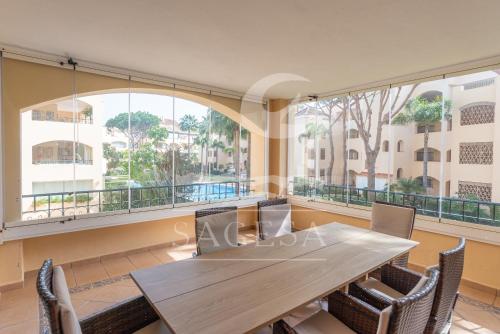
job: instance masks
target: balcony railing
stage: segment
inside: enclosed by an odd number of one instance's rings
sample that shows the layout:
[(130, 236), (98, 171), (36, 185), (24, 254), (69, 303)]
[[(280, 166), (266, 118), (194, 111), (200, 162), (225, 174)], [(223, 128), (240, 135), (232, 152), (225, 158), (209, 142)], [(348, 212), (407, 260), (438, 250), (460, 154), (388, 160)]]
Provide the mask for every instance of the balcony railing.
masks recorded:
[(491, 226), (495, 226), (500, 227), (500, 203), (473, 200), (449, 197), (442, 197), (419, 194), (411, 194), (381, 190), (372, 190), (336, 185), (313, 185), (300, 183), (293, 186), (293, 194), (310, 198), (317, 198), (330, 201), (340, 202), (366, 206), (370, 206), (375, 201), (384, 201), (392, 203), (412, 206), (416, 207), (418, 214), (434, 217), (438, 217), (441, 209), (441, 218), (449, 219)]
[[(56, 160), (35, 160), (34, 159), (33, 164), (37, 165), (56, 164), (73, 164), (73, 160), (64, 159), (60, 160), (54, 159)], [(93, 160), (91, 159), (79, 159), (75, 160), (76, 165), (77, 164), (91, 165), (93, 164)]]
[(183, 203), (195, 203), (243, 197), (248, 197), (252, 193), (250, 186), (253, 181), (246, 180), (244, 181), (229, 181), (210, 183), (198, 183), (182, 185), (175, 185), (136, 187), (130, 188), (130, 196), (131, 200), (129, 209), (129, 189), (125, 188), (68, 192), (62, 192), (22, 195), (23, 207), (22, 220), (33, 220), (57, 217), (69, 217), (78, 215), (134, 209), (178, 204)]
[(51, 114), (41, 113), (36, 113), (36, 110), (32, 115), (32, 120), (35, 121), (46, 121), (57, 122), (72, 123), (74, 122), (82, 124), (92, 124), (93, 122), (93, 118), (89, 116), (83, 116), (78, 117), (75, 119), (71, 116), (49, 115)]

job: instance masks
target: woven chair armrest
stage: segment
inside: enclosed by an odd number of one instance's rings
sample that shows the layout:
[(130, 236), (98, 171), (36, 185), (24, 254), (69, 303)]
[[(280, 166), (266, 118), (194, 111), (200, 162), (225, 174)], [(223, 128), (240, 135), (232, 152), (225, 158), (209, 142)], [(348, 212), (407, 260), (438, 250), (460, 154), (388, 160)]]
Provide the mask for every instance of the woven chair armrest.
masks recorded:
[(159, 317), (147, 301), (144, 296), (139, 296), (114, 305), (99, 312), (88, 316), (80, 320), (80, 324), (83, 334), (119, 333), (124, 334), (132, 333), (142, 328), (159, 319)]
[(375, 293), (370, 290), (363, 287), (358, 284), (359, 283), (354, 282), (349, 285), (349, 294), (356, 298), (357, 298), (372, 306), (373, 306), (379, 310), (382, 310), (391, 305), (391, 301), (380, 294)]
[(355, 332), (367, 334), (376, 334), (377, 332), (380, 314), (381, 311), (374, 307), (357, 298), (340, 291), (337, 291), (328, 296), (328, 311), (339, 320)]
[(422, 277), (423, 275), (410, 270), (406, 268), (401, 267), (389, 264), (382, 266), (381, 275), (381, 282), (396, 290), (405, 295), (409, 293), (416, 285)]

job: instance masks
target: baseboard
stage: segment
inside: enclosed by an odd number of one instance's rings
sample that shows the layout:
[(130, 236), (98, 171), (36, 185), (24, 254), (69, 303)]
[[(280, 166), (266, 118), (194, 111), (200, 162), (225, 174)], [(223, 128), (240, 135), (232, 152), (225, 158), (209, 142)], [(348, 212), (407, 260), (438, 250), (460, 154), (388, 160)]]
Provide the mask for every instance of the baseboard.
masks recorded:
[(11, 290), (22, 288), (24, 285), (24, 281), (20, 281), (16, 282), (11, 282), (6, 284), (0, 285), (0, 296), (2, 292), (5, 292)]

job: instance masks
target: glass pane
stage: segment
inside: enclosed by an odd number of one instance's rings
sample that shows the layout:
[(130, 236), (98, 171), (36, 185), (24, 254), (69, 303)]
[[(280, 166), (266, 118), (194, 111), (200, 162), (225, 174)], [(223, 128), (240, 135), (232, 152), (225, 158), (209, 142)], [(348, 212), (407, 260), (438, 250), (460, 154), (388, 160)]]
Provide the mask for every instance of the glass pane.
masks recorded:
[(208, 178), (209, 171), (207, 162), (208, 156), (207, 148), (209, 141), (209, 107), (190, 100), (186, 94), (182, 94), (182, 97), (176, 95), (174, 103), (175, 129), (174, 139), (176, 148), (175, 189), (175, 203), (187, 203), (205, 201), (207, 200), (206, 191), (204, 183)]
[(350, 120), (347, 127), (350, 135), (347, 156), (349, 163), (348, 181), (350, 188), (349, 203), (361, 205), (369, 205), (376, 200), (387, 201), (387, 186), (390, 181), (389, 157), (390, 151), (390, 126), (389, 122), (390, 118), (391, 102), (402, 103), (398, 101), (391, 101), (390, 89), (382, 89), (375, 91), (353, 94), (350, 99)]
[(347, 120), (349, 111), (347, 97), (336, 97), (320, 100), (315, 103), (315, 107), (317, 111), (317, 123), (318, 137), (317, 135), (318, 146), (316, 154), (317, 164), (319, 170), (318, 177), (321, 183), (317, 195), (322, 199), (341, 202), (347, 201), (347, 191), (346, 186), (348, 169), (346, 156), (347, 156), (348, 147), (347, 137), (348, 133), (347, 128), (348, 123)]
[[(4, 81), (4, 89), (18, 89), (27, 95), (38, 96), (44, 96), (44, 100), (32, 100), (36, 104), (29, 106), (22, 106), (20, 115), (21, 119), (21, 166), (22, 202), (21, 206), (22, 220), (28, 220), (70, 216), (74, 215), (73, 193), (77, 185), (74, 181), (73, 148), (75, 133), (73, 119), (75, 107), (73, 97), (74, 86), (73, 70), (51, 68), (51, 80), (57, 87), (49, 94), (40, 87), (34, 92), (25, 91), (31, 87), (35, 87), (31, 83), (44, 82), (48, 79), (38, 74), (47, 72), (36, 72), (24, 77), (31, 82), (23, 82), (22, 78), (18, 80), (22, 87), (15, 88), (16, 82)], [(92, 158), (88, 147), (81, 146), (76, 149), (81, 154), (78, 159), (80, 163), (89, 163)]]
[(496, 102), (498, 98), (500, 81), (499, 70), (483, 72), (451, 78), (447, 82), (445, 107), (451, 111), (443, 117), (444, 139), (444, 152), (442, 156), (444, 161), (441, 215), (442, 218), (495, 226), (500, 226), (500, 181), (495, 163), (499, 145), (496, 134), (499, 130), (496, 124), (499, 118)]
[(174, 108), (172, 92), (164, 87), (156, 87), (149, 89), (142, 87), (137, 83), (133, 83), (130, 98), (130, 121), (129, 128), (125, 130), (129, 139), (130, 153), (130, 178), (129, 183), (132, 209), (166, 205), (172, 205), (173, 170), (174, 166), (173, 158), (174, 150), (174, 117), (173, 112)]
[(243, 101), (241, 107), (240, 159), (240, 196), (247, 196), (255, 194), (264, 194), (265, 188), (265, 167), (266, 159), (265, 155), (266, 149), (265, 145), (266, 137), (265, 135), (267, 114), (266, 106), (261, 103), (249, 101)]
[(389, 200), (394, 203), (415, 206), (418, 213), (435, 217), (439, 217), (439, 202), (442, 174), (442, 163), (443, 137), (441, 121), (443, 117), (443, 93), (445, 89), (445, 83), (442, 79), (428, 82), (393, 88), (392, 96), (407, 99), (402, 108), (398, 106), (392, 109), (392, 134), (394, 149), (392, 168), (394, 172), (389, 195)]
[(289, 172), (292, 177), (291, 181), (293, 185), (293, 194), (301, 196), (313, 196), (319, 184), (316, 180), (318, 171), (316, 162), (317, 144), (317, 133), (324, 132), (324, 127), (318, 128), (315, 104), (315, 102), (298, 104), (289, 108), (289, 124), (292, 125), (289, 132)]
[(230, 115), (229, 112), (225, 113), (212, 108), (210, 112), (210, 127), (208, 157), (209, 169), (209, 185), (207, 189), (207, 194), (210, 200), (217, 200), (229, 198), (238, 198), (240, 190), (238, 186), (238, 171), (240, 164), (240, 132), (239, 115)]

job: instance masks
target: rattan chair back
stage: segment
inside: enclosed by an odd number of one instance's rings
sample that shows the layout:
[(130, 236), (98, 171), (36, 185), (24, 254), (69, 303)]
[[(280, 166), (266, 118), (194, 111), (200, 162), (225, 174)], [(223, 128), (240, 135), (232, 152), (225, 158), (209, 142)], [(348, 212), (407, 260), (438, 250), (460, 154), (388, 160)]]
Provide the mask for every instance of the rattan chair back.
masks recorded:
[(237, 210), (237, 206), (228, 206), (226, 207), (222, 207), (210, 208), (198, 210), (195, 211), (195, 235), (196, 239), (197, 251), (195, 255), (201, 255), (202, 251), (199, 246), (198, 247), (200, 237), (201, 237), (198, 232), (201, 230), (198, 227), (199, 221), (198, 223), (198, 218), (200, 218), (208, 216)]
[(49, 259), (44, 261), (42, 266), (38, 273), (37, 280), (37, 290), (39, 297), (39, 301), (40, 333), (45, 334), (58, 334), (62, 333), (60, 325), (58, 307), (58, 301), (53, 292), (52, 282), (53, 270), (53, 264), (51, 259)]
[(287, 199), (285, 198), (277, 198), (273, 199), (265, 200), (257, 202), (257, 215), (259, 239), (262, 240), (265, 238), (263, 230), (264, 231), (263, 223), (261, 219), (261, 208), (271, 206), (278, 205), (287, 204)]
[(439, 276), (439, 271), (435, 269), (430, 271), (430, 276), (425, 285), (416, 293), (394, 300), (392, 304), (392, 312), (390, 320), (388, 333), (407, 334), (414, 334), (423, 333), (430, 316), (431, 311), (437, 285)]
[(458, 245), (452, 249), (440, 253), (439, 258), (439, 268), (440, 274), (430, 318), (425, 333), (440, 333), (447, 325), (450, 319), (453, 308), (455, 304), (464, 266), (464, 258), (466, 242), (464, 238), (460, 238)]

